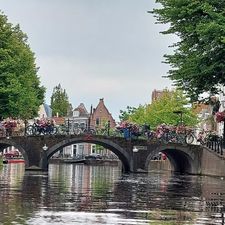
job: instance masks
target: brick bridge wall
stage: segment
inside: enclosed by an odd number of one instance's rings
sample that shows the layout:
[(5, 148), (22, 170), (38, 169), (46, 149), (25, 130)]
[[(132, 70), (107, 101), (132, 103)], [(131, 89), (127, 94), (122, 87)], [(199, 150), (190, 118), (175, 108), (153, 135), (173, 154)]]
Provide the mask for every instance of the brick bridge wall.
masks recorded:
[[(117, 155), (122, 162), (124, 171), (131, 172), (147, 172), (149, 164), (151, 165), (151, 159), (160, 152), (164, 152), (168, 158), (174, 171), (178, 171), (183, 173), (196, 174), (200, 175), (205, 174), (225, 176), (225, 161), (223, 157), (218, 155), (206, 148), (194, 145), (171, 144), (163, 145), (160, 142), (152, 143), (145, 140), (125, 140), (124, 138), (116, 137), (93, 136), (87, 135), (54, 135), (50, 136), (43, 136), (11, 137), (8, 139), (4, 138), (0, 138), (0, 151), (8, 146), (14, 146), (20, 150), (24, 157), (26, 162), (25, 169), (39, 169), (47, 171), (48, 169), (48, 161), (53, 154), (63, 147), (75, 143), (87, 142), (88, 143), (99, 144), (109, 149)], [(47, 152), (42, 149), (44, 145), (48, 146)], [(138, 151), (133, 151), (134, 146), (138, 147)]]

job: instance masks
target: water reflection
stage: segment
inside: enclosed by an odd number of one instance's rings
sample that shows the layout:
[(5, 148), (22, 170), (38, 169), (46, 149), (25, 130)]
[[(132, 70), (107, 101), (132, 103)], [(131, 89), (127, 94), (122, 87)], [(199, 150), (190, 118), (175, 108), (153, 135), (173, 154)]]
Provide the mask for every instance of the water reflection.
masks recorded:
[(20, 164), (4, 165), (0, 173), (0, 223), (5, 224), (106, 224), (204, 224), (224, 224), (223, 211), (224, 213), (225, 199), (224, 180), (219, 178), (211, 177), (189, 176), (174, 174), (167, 172), (162, 173), (158, 171), (147, 174), (121, 174), (121, 168), (106, 166), (92, 166), (68, 164), (51, 164), (48, 173), (34, 172), (24, 171), (24, 166)]

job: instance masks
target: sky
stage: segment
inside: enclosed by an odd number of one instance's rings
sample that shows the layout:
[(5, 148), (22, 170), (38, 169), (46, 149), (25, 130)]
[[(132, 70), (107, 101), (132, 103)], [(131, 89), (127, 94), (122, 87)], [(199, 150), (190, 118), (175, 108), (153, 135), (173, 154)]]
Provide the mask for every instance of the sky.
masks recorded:
[(66, 92), (73, 107), (77, 107), (80, 103), (84, 103), (89, 112), (91, 106), (96, 107), (100, 98), (104, 98), (105, 105), (117, 121), (121, 110), (125, 110), (127, 106), (137, 107), (141, 104), (142, 105), (150, 103), (151, 99), (151, 94), (154, 89), (161, 90), (165, 88), (171, 88), (171, 81), (164, 77), (170, 68), (168, 64), (162, 63), (164, 54), (173, 52), (168, 46), (176, 42), (175, 37), (161, 34), (159, 32), (166, 29), (165, 25), (155, 24), (156, 20), (152, 14), (146, 12), (160, 6), (153, 0), (19, 0), (0, 0), (0, 10), (8, 17), (8, 21), (14, 25), (19, 24), (22, 31), (27, 34), (30, 47), (35, 54), (37, 68), (40, 67), (38, 74), (40, 76), (41, 84), (46, 87), (46, 93), (45, 102), (50, 105), (50, 99), (54, 87), (60, 83), (62, 87)]

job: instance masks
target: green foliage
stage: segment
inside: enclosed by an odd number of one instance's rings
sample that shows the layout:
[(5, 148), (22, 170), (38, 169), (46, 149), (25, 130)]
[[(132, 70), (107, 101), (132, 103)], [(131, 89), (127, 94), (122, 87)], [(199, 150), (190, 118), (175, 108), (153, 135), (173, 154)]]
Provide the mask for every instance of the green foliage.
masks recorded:
[(166, 63), (170, 64), (172, 68), (169, 72), (168, 77), (173, 80), (175, 84), (185, 90), (193, 101), (199, 100), (199, 95), (207, 91), (211, 95), (216, 93), (220, 90), (218, 84), (225, 85), (225, 63), (224, 59), (225, 51), (225, 1), (213, 0), (156, 0), (157, 3), (161, 3), (162, 7), (155, 9), (152, 11), (157, 19), (157, 23), (169, 24), (169, 29), (161, 33), (166, 34), (176, 34), (180, 39), (180, 41), (174, 44), (175, 50), (173, 55), (165, 55)]
[(188, 101), (181, 91), (177, 90), (175, 91), (171, 91), (165, 90), (161, 97), (155, 101), (151, 104), (142, 106), (142, 105), (137, 108), (134, 113), (130, 114), (128, 119), (130, 122), (134, 122), (141, 125), (145, 124), (150, 124), (152, 128), (156, 127), (158, 125), (163, 123), (172, 125), (176, 125), (180, 123), (181, 123), (181, 115), (174, 113), (177, 111), (181, 111), (182, 113), (182, 122), (186, 125), (196, 125), (198, 121), (196, 116), (190, 107), (187, 107)]
[(40, 86), (40, 80), (37, 74), (38, 69), (35, 64), (35, 59), (34, 54), (27, 43), (27, 37), (20, 29), (19, 25), (13, 27), (8, 21), (6, 16), (0, 13), (0, 115), (4, 117), (10, 117), (30, 118), (36, 116), (40, 105), (43, 103), (44, 99), (45, 88), (42, 86)]
[(135, 112), (136, 108), (134, 107), (127, 106), (126, 110), (120, 110), (120, 114), (119, 117), (120, 121), (125, 121), (129, 119), (129, 116)]
[(53, 115), (56, 116), (58, 113), (58, 116), (66, 116), (71, 109), (71, 104), (69, 103), (68, 96), (65, 90), (66, 89), (62, 89), (60, 84), (55, 87), (54, 86), (53, 92), (51, 98), (51, 106)]

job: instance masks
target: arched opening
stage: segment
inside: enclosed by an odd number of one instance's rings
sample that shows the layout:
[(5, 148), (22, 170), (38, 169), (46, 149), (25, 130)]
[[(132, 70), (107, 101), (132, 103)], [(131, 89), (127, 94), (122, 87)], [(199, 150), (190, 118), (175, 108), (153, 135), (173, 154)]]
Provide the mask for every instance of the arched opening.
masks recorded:
[(168, 146), (166, 147), (158, 148), (149, 155), (146, 161), (146, 167), (150, 170), (156, 170), (154, 169), (160, 170), (164, 170), (182, 173), (190, 174), (193, 172), (192, 163), (193, 159), (190, 156), (184, 149), (179, 149)]
[(167, 149), (162, 151), (167, 157), (171, 164), (171, 167), (174, 172), (184, 173), (191, 174), (192, 170), (191, 163), (191, 159), (189, 155), (183, 151), (176, 149), (170, 150), (172, 149)]
[(130, 166), (131, 161), (128, 152), (118, 145), (113, 142), (109, 140), (100, 139), (86, 140), (85, 141), (82, 139), (76, 138), (72, 138), (74, 139), (66, 140), (65, 142), (65, 140), (48, 149), (46, 152), (47, 156), (47, 162), (44, 163), (48, 164), (44, 167), (48, 167), (49, 162), (51, 158), (52, 158), (54, 154), (60, 151), (64, 148), (68, 146), (74, 146), (72, 145), (83, 143), (99, 145), (115, 154), (118, 158), (122, 165), (122, 170), (123, 172), (127, 172), (131, 170), (130, 169), (131, 165)]
[(14, 163), (18, 163), (25, 164), (25, 166), (29, 165), (29, 163), (28, 158), (26, 153), (22, 147), (15, 143), (10, 141), (11, 140), (5, 140), (7, 141), (0, 142), (0, 152), (1, 160), (2, 160), (4, 164)]

